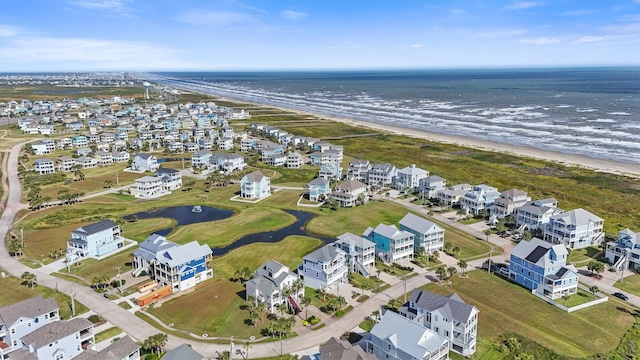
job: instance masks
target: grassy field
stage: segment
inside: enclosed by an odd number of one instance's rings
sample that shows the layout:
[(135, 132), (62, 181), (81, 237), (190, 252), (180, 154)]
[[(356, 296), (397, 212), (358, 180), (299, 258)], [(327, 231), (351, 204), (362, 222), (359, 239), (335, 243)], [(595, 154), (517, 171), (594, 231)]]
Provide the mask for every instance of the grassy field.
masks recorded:
[(144, 88), (139, 86), (131, 87), (61, 87), (50, 85), (0, 85), (0, 101), (6, 101), (28, 99), (32, 101), (41, 100), (49, 100), (66, 98), (89, 97), (108, 97), (117, 96), (126, 97), (143, 98), (144, 94)]
[(614, 283), (614, 287), (635, 295), (640, 297), (640, 274), (635, 274), (630, 276), (625, 277), (622, 282), (619, 280)]
[[(120, 267), (120, 273), (124, 273), (131, 270), (130, 260), (130, 256), (134, 250), (127, 250), (99, 261), (91, 258), (84, 260), (77, 265), (70, 266), (71, 274), (79, 276), (87, 280), (87, 282), (91, 283), (94, 276), (106, 274), (112, 278), (116, 276), (118, 272), (116, 267)], [(62, 273), (66, 273), (66, 268), (60, 272)]]
[(154, 218), (150, 219), (140, 219), (134, 222), (126, 222), (121, 226), (122, 236), (139, 242), (143, 241), (152, 233), (159, 230), (173, 227), (178, 222), (174, 219), (168, 218)]
[(95, 335), (95, 342), (98, 343), (118, 335), (122, 333), (122, 330), (116, 327), (112, 327), (107, 329), (96, 334)]
[(591, 246), (586, 248), (578, 249), (572, 249), (567, 261), (567, 263), (572, 264), (578, 267), (585, 265), (589, 262), (597, 258), (602, 252), (599, 248)]
[[(54, 289), (47, 288), (42, 286), (37, 286), (32, 288), (22, 285), (22, 280), (11, 276), (3, 278), (0, 278), (0, 287), (3, 289), (0, 298), (0, 307), (12, 304), (32, 297), (39, 296), (46, 298), (53, 297), (60, 307), (60, 314), (62, 319), (69, 319), (71, 316), (71, 300), (69, 296), (64, 293), (70, 292), (70, 289), (60, 289), (62, 292), (58, 292)], [(88, 307), (75, 300), (76, 315), (84, 313), (88, 311)]]
[(469, 273), (469, 278), (452, 278), (453, 284), (450, 288), (439, 287), (434, 284), (428, 284), (425, 289), (444, 295), (455, 292), (467, 302), (477, 307), (480, 311), (478, 336), (481, 341), (477, 355), (473, 358), (486, 359), (492, 358), (488, 354), (495, 350), (487, 345), (495, 343), (499, 336), (511, 332), (518, 333), (564, 356), (580, 358), (614, 350), (621, 339), (634, 322), (633, 309), (620, 305), (616, 302), (609, 302), (575, 312), (570, 314), (548, 304), (533, 296), (526, 289), (484, 272), (474, 271)]

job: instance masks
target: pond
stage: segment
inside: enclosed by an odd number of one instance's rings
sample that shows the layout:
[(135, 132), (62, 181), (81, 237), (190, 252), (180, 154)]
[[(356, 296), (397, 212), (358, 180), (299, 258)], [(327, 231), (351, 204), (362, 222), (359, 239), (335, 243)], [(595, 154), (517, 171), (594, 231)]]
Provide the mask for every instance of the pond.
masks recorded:
[[(175, 219), (178, 223), (173, 227), (153, 232), (159, 235), (166, 236), (172, 232), (177, 226), (181, 226), (210, 221), (222, 220), (231, 217), (234, 213), (233, 211), (204, 206), (201, 207), (202, 212), (192, 212), (194, 206), (177, 206), (157, 209), (149, 211), (132, 214), (125, 217), (128, 221), (133, 215), (139, 219), (160, 218), (166, 217)], [(278, 242), (288, 236), (295, 235), (318, 238), (325, 243), (333, 242), (336, 239), (316, 236), (310, 233), (305, 229), (305, 224), (315, 216), (308, 212), (292, 210), (285, 211), (294, 216), (297, 220), (290, 225), (281, 229), (247, 235), (239, 239), (233, 243), (225, 247), (219, 248), (212, 248), (213, 256), (221, 256), (236, 248), (257, 242), (262, 242), (271, 243)]]

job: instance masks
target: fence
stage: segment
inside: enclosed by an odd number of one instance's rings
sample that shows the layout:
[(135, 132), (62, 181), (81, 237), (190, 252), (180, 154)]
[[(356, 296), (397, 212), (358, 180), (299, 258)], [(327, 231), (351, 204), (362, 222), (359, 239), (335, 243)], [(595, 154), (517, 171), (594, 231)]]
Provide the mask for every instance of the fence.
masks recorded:
[[(598, 299), (593, 300), (589, 302), (577, 305), (569, 308), (546, 296), (542, 294), (535, 290), (532, 290), (532, 294), (536, 296), (550, 304), (559, 308), (569, 313), (592, 306), (608, 301), (608, 297), (606, 295), (599, 293), (595, 294)], [(587, 291), (590, 289), (580, 284), (579, 283), (578, 288)]]

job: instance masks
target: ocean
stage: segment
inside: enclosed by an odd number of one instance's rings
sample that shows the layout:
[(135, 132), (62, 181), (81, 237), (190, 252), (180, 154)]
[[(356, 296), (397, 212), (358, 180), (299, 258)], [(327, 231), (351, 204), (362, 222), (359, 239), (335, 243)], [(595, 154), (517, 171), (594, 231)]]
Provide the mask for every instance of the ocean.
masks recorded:
[(376, 123), (386, 124), (536, 148), (570, 154), (577, 154), (632, 163), (640, 163), (640, 67), (612, 68), (505, 69), (461, 70), (333, 71), (319, 72), (181, 72), (145, 74), (158, 82), (237, 99)]

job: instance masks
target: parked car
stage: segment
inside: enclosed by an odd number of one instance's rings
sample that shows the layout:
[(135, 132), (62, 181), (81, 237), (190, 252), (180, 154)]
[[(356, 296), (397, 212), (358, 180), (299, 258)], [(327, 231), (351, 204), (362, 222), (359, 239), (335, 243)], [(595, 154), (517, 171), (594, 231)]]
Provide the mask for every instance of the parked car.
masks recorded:
[(104, 298), (109, 299), (109, 294), (105, 293), (103, 295)]
[(506, 276), (509, 276), (509, 268), (507, 267), (502, 267), (499, 269), (499, 273), (500, 273)]
[(612, 294), (614, 296), (626, 301), (627, 299), (628, 301), (628, 296), (624, 294), (619, 292), (616, 292)]

